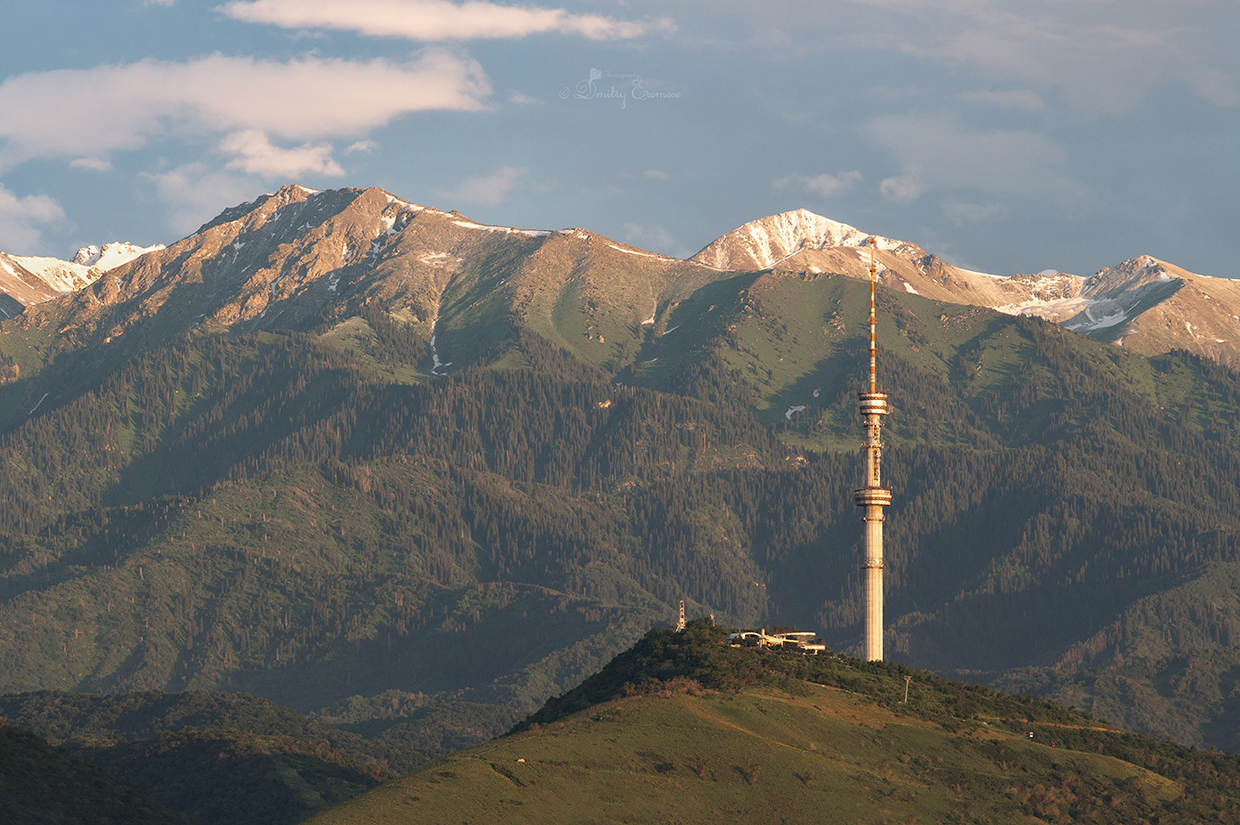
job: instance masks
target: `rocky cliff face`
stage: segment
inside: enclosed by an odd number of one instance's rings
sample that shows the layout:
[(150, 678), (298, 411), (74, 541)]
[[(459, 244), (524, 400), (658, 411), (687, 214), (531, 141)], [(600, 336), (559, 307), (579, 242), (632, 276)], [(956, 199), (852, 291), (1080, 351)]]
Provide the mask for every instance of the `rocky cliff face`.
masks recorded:
[(51, 299), (58, 294), (54, 289), (23, 266), (18, 259), (0, 252), (0, 319), (11, 318), (21, 313), (24, 307)]

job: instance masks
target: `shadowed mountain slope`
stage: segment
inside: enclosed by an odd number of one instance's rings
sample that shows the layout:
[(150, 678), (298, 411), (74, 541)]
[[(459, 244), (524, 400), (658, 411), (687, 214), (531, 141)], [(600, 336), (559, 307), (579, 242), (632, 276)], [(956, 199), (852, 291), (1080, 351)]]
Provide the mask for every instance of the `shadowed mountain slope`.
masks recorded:
[(193, 820), (143, 794), (127, 783), (93, 765), (51, 747), (40, 738), (13, 725), (0, 723), (0, 816), (7, 825), (89, 825), (190, 825)]

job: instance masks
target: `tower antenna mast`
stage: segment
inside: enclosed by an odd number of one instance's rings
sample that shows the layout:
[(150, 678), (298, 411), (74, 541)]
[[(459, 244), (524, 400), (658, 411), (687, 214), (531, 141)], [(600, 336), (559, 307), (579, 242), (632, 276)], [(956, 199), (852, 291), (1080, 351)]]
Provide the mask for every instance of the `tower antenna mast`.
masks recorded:
[(869, 241), (871, 289), (870, 294), (870, 346), (869, 350), (870, 360), (870, 394), (877, 394), (876, 373), (876, 312), (875, 305), (876, 283), (876, 268), (874, 252), (876, 244), (876, 240), (872, 235)]
[(859, 392), (859, 412), (865, 427), (865, 440), (862, 448), (866, 458), (866, 485), (855, 490), (854, 499), (856, 505), (863, 508), (862, 520), (865, 526), (865, 555), (862, 567), (864, 592), (864, 658), (868, 661), (881, 661), (883, 657), (883, 576), (884, 560), (882, 526), (884, 521), (883, 508), (891, 503), (891, 491), (883, 486), (881, 481), (882, 423), (888, 412), (886, 393), (878, 392), (876, 374), (876, 314), (875, 305), (876, 279), (875, 248), (878, 240), (873, 236), (869, 239), (871, 288), (870, 301), (870, 392)]

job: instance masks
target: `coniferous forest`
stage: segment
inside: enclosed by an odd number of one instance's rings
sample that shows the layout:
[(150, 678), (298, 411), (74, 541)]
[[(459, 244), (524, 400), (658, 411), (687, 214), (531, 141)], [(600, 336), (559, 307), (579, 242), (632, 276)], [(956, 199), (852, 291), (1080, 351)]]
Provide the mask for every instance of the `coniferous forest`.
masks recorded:
[[(818, 631), (833, 649), (851, 653), (860, 642), (860, 526), (852, 499), (860, 468), (855, 395), (863, 368), (861, 311), (869, 288), (846, 279), (746, 278), (728, 306), (724, 289), (680, 304), (685, 317), (721, 315), (672, 345), (673, 313), (605, 359), (588, 358), (512, 316), (491, 320), (487, 348), (438, 375), (426, 330), (371, 302), (332, 310), (300, 329), (255, 331), (182, 330), (133, 351), (84, 346), (9, 322), (0, 345), (14, 379), (0, 387), (0, 684), (8, 717), (105, 764), (124, 764), (134, 740), (81, 693), (143, 707), (170, 693), (220, 692), (280, 706), (297, 720), (263, 730), (230, 721), (234, 748), (278, 761), (317, 758), (329, 785), (365, 787), (450, 749), (488, 738), (584, 679), (649, 630), (673, 621), (681, 598), (689, 614), (740, 626), (790, 625)], [(1141, 358), (1044, 322), (880, 291), (880, 376), (892, 403), (883, 470), (894, 495), (885, 526), (887, 654), (902, 664), (1054, 699), (1119, 724), (1193, 745), (1240, 749), (1240, 653), (1240, 387), (1232, 370), (1184, 352)], [(92, 744), (65, 721), (72, 706), (101, 726)], [(210, 738), (204, 716), (174, 749)], [(157, 724), (141, 729), (141, 742), (167, 736)]]

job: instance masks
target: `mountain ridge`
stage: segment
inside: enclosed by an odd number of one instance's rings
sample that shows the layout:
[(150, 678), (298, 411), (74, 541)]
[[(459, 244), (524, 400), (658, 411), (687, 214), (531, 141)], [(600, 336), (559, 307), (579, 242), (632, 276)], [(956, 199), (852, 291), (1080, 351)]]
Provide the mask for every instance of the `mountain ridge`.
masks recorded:
[(80, 248), (73, 258), (67, 261), (49, 257), (15, 256), (0, 252), (0, 289), (6, 295), (27, 306), (87, 287), (108, 271), (124, 264), (146, 253), (165, 248), (161, 243), (144, 248), (127, 242), (109, 242), (101, 246), (93, 245)]
[[(24, 307), (44, 303), (59, 327), (83, 328), (98, 345), (110, 343), (156, 313), (174, 290), (194, 310), (176, 326), (238, 329), (307, 328), (328, 308), (379, 299), (443, 346), (455, 330), (486, 314), (502, 324), (512, 315), (594, 363), (629, 364), (645, 337), (641, 333), (697, 287), (731, 273), (774, 271), (867, 278), (869, 263), (868, 240), (876, 239), (875, 262), (884, 286), (938, 300), (1048, 318), (1072, 330), (1149, 355), (1180, 347), (1235, 366), (1240, 358), (1240, 285), (1227, 279), (1198, 275), (1142, 254), (1084, 277), (1056, 271), (998, 276), (955, 267), (913, 243), (874, 235), (803, 209), (760, 218), (722, 235), (688, 259), (669, 258), (580, 229), (530, 230), (479, 224), (459, 214), (412, 203), (379, 189), (316, 190), (292, 184), (225, 211), (168, 249), (117, 244), (84, 248), (76, 257), (91, 264), (0, 255), (0, 313), (15, 317)], [(584, 323), (562, 328), (565, 316), (555, 308), (567, 302), (592, 304)], [(462, 352), (440, 360), (461, 363), (496, 341), (469, 341)], [(599, 280), (599, 267), (625, 271), (624, 277)], [(91, 329), (91, 317), (110, 316), (105, 330)], [(506, 278), (484, 277), (496, 265), (508, 271)], [(606, 257), (616, 252), (630, 258), (621, 266)]]
[(1071, 330), (1150, 355), (1176, 348), (1196, 352), (1234, 366), (1240, 363), (1240, 282), (1196, 274), (1146, 255), (1135, 256), (1086, 278), (1049, 269), (1036, 274), (991, 275), (952, 266), (914, 244), (869, 234), (803, 209), (755, 220), (715, 240), (691, 259), (714, 264), (738, 264), (737, 268), (804, 270), (810, 273), (837, 273), (856, 278), (868, 278), (868, 240), (877, 240), (875, 258), (880, 284), (943, 301), (987, 307), (1009, 314), (1042, 316)]

